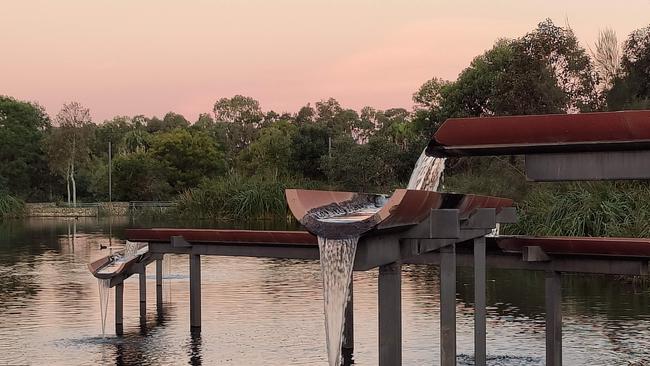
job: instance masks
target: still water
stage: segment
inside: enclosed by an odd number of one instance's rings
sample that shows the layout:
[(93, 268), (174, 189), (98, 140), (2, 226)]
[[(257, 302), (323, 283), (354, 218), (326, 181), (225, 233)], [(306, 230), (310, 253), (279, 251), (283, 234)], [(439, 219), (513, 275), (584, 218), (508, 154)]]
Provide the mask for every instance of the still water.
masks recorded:
[[(181, 256), (170, 256), (165, 281), (165, 310), (161, 317), (156, 317), (154, 265), (148, 271), (148, 319), (145, 327), (139, 325), (137, 275), (125, 282), (125, 337), (114, 337), (113, 293), (109, 304), (106, 336), (102, 336), (97, 282), (86, 269), (86, 264), (122, 246), (123, 229), (130, 226), (151, 226), (146, 222), (131, 222), (127, 219), (80, 219), (76, 222), (59, 219), (33, 219), (0, 222), (0, 364), (66, 365), (129, 364), (160, 365), (327, 365), (323, 312), (322, 283), (318, 261), (214, 257), (205, 257), (202, 261), (203, 328), (200, 337), (189, 333), (188, 260)], [(650, 292), (630, 283), (599, 276), (566, 276), (563, 281), (564, 361), (566, 365), (607, 365), (650, 364)], [(544, 365), (544, 340), (543, 273), (488, 270), (488, 362), (493, 365)], [(437, 268), (433, 266), (405, 266), (403, 270), (403, 365), (434, 365), (439, 363), (438, 344), (439, 321)], [(377, 272), (354, 273), (355, 311), (355, 365), (377, 365)], [(458, 338), (459, 364), (472, 364), (473, 320), (471, 271), (458, 269)], [(189, 226), (180, 222), (156, 222), (158, 226)], [(279, 228), (269, 222), (253, 228)]]

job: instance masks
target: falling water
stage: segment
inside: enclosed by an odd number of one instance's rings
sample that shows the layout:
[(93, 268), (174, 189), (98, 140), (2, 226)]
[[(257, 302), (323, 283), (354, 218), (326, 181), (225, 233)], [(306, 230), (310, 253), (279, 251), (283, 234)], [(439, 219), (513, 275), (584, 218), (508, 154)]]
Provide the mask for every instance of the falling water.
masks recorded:
[[(325, 318), (328, 359), (330, 366), (339, 366), (341, 362), (341, 345), (342, 347), (345, 311), (358, 237), (339, 239), (325, 238), (318, 236), (320, 259), (323, 282)], [(335, 205), (312, 213), (316, 219), (322, 222), (339, 223), (363, 220), (371, 216), (385, 204), (387, 197), (379, 196), (369, 200), (363, 200), (348, 202), (345, 206)], [(409, 181), (407, 189), (434, 191), (438, 189), (445, 166), (445, 158), (428, 157), (423, 151), (415, 166)]]
[(330, 239), (318, 237), (320, 256), (320, 260), (323, 283), (325, 322), (328, 360), (330, 366), (338, 366), (341, 362), (341, 350), (345, 311), (358, 238), (356, 237), (341, 239)]
[(98, 283), (100, 304), (101, 323), (102, 329), (102, 335), (106, 334), (105, 333), (105, 329), (107, 314), (108, 305), (110, 292), (110, 279), (98, 279)]
[(417, 161), (408, 183), (407, 189), (434, 191), (438, 190), (445, 166), (445, 158), (433, 157), (427, 156), (424, 150)]
[(127, 260), (136, 256), (138, 251), (140, 248), (140, 244), (141, 243), (135, 242), (126, 241), (124, 251), (124, 258), (127, 259)]

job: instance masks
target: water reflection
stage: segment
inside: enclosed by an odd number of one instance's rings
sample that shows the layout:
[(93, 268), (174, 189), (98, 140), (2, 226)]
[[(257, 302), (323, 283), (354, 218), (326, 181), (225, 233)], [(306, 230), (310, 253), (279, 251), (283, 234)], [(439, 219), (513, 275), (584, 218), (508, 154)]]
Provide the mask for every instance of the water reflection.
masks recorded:
[[(146, 322), (140, 327), (137, 276), (124, 282), (124, 337), (114, 337), (113, 302), (108, 305), (107, 337), (102, 337), (96, 280), (87, 272), (86, 264), (121, 246), (124, 229), (127, 225), (148, 226), (152, 223), (129, 223), (127, 219), (102, 220), (80, 218), (74, 222), (52, 219), (35, 219), (0, 222), (0, 363), (61, 365), (138, 364), (326, 365), (320, 270), (317, 261), (211, 257), (203, 259), (203, 326), (201, 335), (189, 333), (187, 257), (174, 256), (166, 264), (164, 285), (165, 293), (163, 311), (159, 314), (156, 307), (154, 266), (149, 269)], [(650, 359), (650, 294), (643, 287), (602, 276), (566, 276), (563, 281), (564, 341), (564, 360), (569, 365), (611, 365), (646, 362)], [(544, 365), (544, 322), (543, 273), (488, 270), (488, 363), (495, 365)], [(435, 364), (439, 359), (438, 268), (433, 266), (403, 266), (403, 361), (409, 365)], [(346, 365), (377, 365), (377, 271), (355, 274), (355, 353), (344, 355)], [(460, 269), (458, 275), (458, 364), (473, 364), (473, 283), (471, 270)], [(207, 228), (211, 223), (194, 223)], [(269, 228), (273, 224), (265, 223), (258, 226)], [(186, 226), (177, 222), (169, 225)]]

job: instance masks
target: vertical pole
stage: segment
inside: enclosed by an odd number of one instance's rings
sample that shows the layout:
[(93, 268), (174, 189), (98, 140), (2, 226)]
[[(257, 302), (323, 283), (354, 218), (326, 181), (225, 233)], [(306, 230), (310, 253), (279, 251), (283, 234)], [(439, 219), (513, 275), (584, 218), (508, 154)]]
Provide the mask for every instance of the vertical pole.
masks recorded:
[(157, 259), (156, 262), (156, 304), (158, 315), (161, 315), (162, 311), (163, 303), (163, 261), (162, 259)]
[(401, 319), (401, 263), (394, 262), (379, 267), (378, 294), (379, 330), (379, 366), (397, 366), (402, 364)]
[(486, 366), (486, 250), (485, 237), (482, 237), (474, 239), (474, 295), (475, 299), (474, 304), (474, 352), (475, 366)]
[(146, 324), (146, 266), (143, 264), (141, 264), (138, 277), (139, 277), (139, 289), (140, 311), (140, 324)]
[(109, 185), (108, 189), (109, 197), (109, 206), (112, 202), (112, 144), (110, 140), (108, 143), (108, 177)]
[(115, 332), (117, 336), (123, 335), (123, 292), (124, 288), (123, 286), (123, 282), (118, 283), (120, 284), (115, 285)]
[(455, 317), (456, 305), (456, 270), (455, 243), (440, 249), (441, 254), (440, 275), (440, 331), (441, 353), (441, 366), (447, 366), (456, 365), (456, 321)]
[(352, 272), (348, 292), (348, 300), (346, 305), (345, 314), (345, 319), (342, 348), (345, 350), (352, 351), (354, 348), (354, 336), (353, 295), (353, 289), (354, 275)]
[(547, 271), (545, 280), (546, 312), (546, 365), (551, 366), (562, 366), (562, 326), (561, 303), (561, 276), (560, 272), (552, 271)]
[(190, 254), (190, 325), (191, 331), (200, 331), (201, 325), (201, 278), (200, 259), (200, 255)]

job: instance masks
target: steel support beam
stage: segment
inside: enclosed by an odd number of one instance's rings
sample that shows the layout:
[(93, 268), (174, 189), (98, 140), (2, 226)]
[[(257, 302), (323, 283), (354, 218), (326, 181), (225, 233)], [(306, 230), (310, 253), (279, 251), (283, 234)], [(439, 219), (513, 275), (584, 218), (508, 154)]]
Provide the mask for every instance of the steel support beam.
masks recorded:
[(379, 267), (378, 292), (379, 334), (379, 366), (398, 366), (402, 364), (402, 340), (401, 317), (401, 263), (395, 262)]
[(123, 282), (115, 285), (115, 333), (119, 336), (123, 335), (123, 300), (124, 286)]
[(440, 325), (441, 366), (451, 366), (456, 364), (456, 287), (456, 271), (455, 244), (440, 249)]
[(146, 324), (146, 300), (147, 296), (146, 287), (146, 265), (141, 264), (138, 272), (139, 282), (140, 317), (140, 324)]
[(485, 237), (474, 239), (474, 329), (474, 353), (475, 365), (480, 366), (486, 365), (486, 250)]
[(350, 353), (354, 348), (354, 330), (353, 291), (354, 273), (351, 273), (351, 277), (348, 292), (348, 299), (345, 310), (345, 320), (344, 327), (342, 348)]
[(200, 331), (201, 325), (201, 268), (200, 255), (194, 254), (190, 254), (190, 263), (189, 267), (190, 275), (190, 325), (191, 331)]
[(562, 366), (562, 326), (561, 303), (561, 276), (560, 272), (552, 271), (548, 271), (545, 278), (546, 328), (546, 366)]
[(163, 259), (157, 259), (156, 262), (156, 306), (158, 315), (162, 315), (163, 305)]
[(641, 179), (650, 179), (650, 171), (647, 166), (650, 159), (650, 150), (643, 151), (615, 151), (568, 153), (534, 154), (525, 155), (525, 168), (528, 179), (534, 181), (553, 181), (586, 180)]

